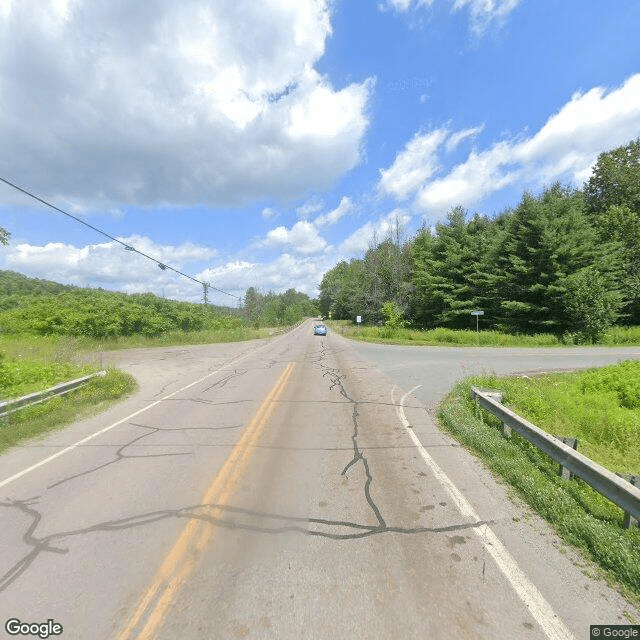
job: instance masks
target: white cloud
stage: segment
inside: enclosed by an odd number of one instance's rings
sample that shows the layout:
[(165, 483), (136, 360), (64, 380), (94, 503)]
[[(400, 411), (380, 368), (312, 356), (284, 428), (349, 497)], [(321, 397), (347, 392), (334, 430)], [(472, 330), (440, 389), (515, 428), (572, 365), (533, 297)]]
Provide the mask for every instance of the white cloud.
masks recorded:
[(412, 140), (407, 143), (404, 150), (398, 154), (393, 164), (389, 169), (380, 171), (381, 175), (379, 186), (381, 192), (391, 194), (401, 199), (407, 198), (412, 193), (438, 170), (439, 164), (437, 153), (438, 149), (445, 140), (448, 134), (447, 129), (437, 129), (425, 134), (416, 134)]
[(459, 131), (449, 136), (445, 146), (447, 152), (453, 152), (463, 140), (470, 138), (474, 138), (481, 133), (484, 128), (484, 124), (480, 126)]
[(395, 209), (385, 216), (381, 217), (377, 220), (368, 222), (350, 235), (340, 244), (339, 251), (345, 256), (347, 256), (364, 252), (375, 242), (379, 243), (390, 237), (394, 237), (398, 224), (401, 231), (411, 221), (411, 215), (401, 209)]
[(381, 192), (401, 200), (412, 198), (414, 206), (423, 213), (435, 219), (457, 204), (465, 206), (477, 205), (482, 199), (516, 182), (531, 187), (538, 187), (556, 180), (570, 180), (579, 186), (589, 177), (591, 168), (600, 153), (619, 146), (640, 135), (640, 73), (628, 79), (621, 87), (608, 91), (601, 86), (584, 93), (577, 93), (532, 136), (498, 141), (485, 150), (472, 150), (466, 160), (444, 173), (436, 170), (444, 163), (443, 152), (450, 151), (463, 141), (479, 133), (481, 126), (451, 134), (444, 128), (417, 134), (398, 155), (390, 168), (382, 171), (378, 187)]
[(471, 29), (474, 34), (479, 36), (484, 33), (491, 23), (495, 23), (501, 27), (508, 15), (514, 10), (521, 0), (453, 0), (453, 10), (456, 11), (468, 6), (471, 19)]
[(314, 257), (301, 258), (288, 253), (284, 253), (271, 262), (263, 263), (244, 261), (234, 261), (203, 271), (199, 277), (212, 283), (223, 283), (225, 288), (242, 297), (248, 288), (255, 287), (263, 291), (282, 292), (290, 288), (306, 293), (312, 297), (316, 297), (318, 293), (317, 288), (323, 276), (335, 263), (331, 259)]
[[(42, 246), (23, 244), (3, 247), (1, 268), (13, 269), (30, 276), (81, 286), (99, 287), (131, 293), (151, 292), (171, 298), (198, 302), (202, 300), (203, 288), (197, 283), (182, 277), (169, 270), (163, 271), (154, 263), (139, 255), (127, 251), (119, 244), (108, 242), (80, 247), (69, 244), (52, 243)], [(201, 268), (196, 274), (187, 269), (183, 270), (198, 280), (210, 283), (209, 300), (215, 304), (234, 306), (251, 285), (265, 291), (281, 292), (292, 287), (313, 297), (317, 295), (317, 288), (323, 276), (336, 262), (335, 257), (324, 254), (317, 256), (301, 256), (285, 252), (270, 262), (258, 262), (247, 260), (228, 260), (217, 265)], [(161, 246), (144, 237), (121, 239), (177, 268), (188, 261), (199, 260), (205, 263), (214, 256), (215, 251), (188, 243), (176, 246)], [(237, 298), (220, 293), (216, 288), (231, 294)]]
[(352, 201), (349, 197), (344, 196), (337, 207), (333, 210), (325, 214), (320, 215), (314, 220), (314, 224), (319, 227), (323, 227), (330, 226), (335, 224), (346, 215), (353, 210), (354, 206)]
[(323, 208), (324, 204), (322, 200), (316, 196), (314, 196), (308, 200), (302, 205), (296, 209), (296, 213), (302, 218), (307, 218), (311, 215), (315, 214)]
[(368, 80), (337, 89), (314, 68), (331, 33), (330, 0), (268, 0), (258, 3), (242, 0), (232, 3), (203, 0), (180, 3), (152, 0), (142, 3), (96, 3), (85, 0), (4, 0), (0, 10), (0, 95), (10, 95), (12, 100), (0, 102), (0, 172), (59, 202), (73, 200), (88, 207), (123, 202), (145, 205), (164, 203), (225, 205), (253, 198), (295, 198), (311, 190), (322, 190), (359, 162), (363, 137), (368, 126), (367, 105), (373, 84)]
[[(80, 247), (63, 243), (50, 243), (40, 246), (27, 244), (9, 245), (3, 253), (4, 267), (32, 276), (80, 286), (92, 286), (131, 292), (155, 291), (170, 297), (181, 298), (200, 295), (199, 285), (180, 276), (172, 271), (160, 269), (157, 264), (136, 253), (125, 250), (123, 246), (114, 242), (105, 242)], [(209, 260), (218, 253), (210, 248), (187, 243), (176, 246), (158, 245), (146, 237), (134, 236), (119, 240), (178, 270), (184, 270), (183, 265)]]
[(319, 234), (315, 226), (311, 223), (305, 220), (301, 220), (294, 224), (291, 229), (281, 226), (269, 231), (263, 244), (267, 247), (282, 247), (289, 246), (297, 253), (305, 255), (322, 252), (327, 246), (327, 242)]
[(407, 12), (411, 8), (418, 8), (422, 6), (428, 6), (432, 4), (435, 0), (387, 0), (386, 5), (380, 5), (382, 9), (387, 8), (393, 9), (398, 12)]
[[(522, 0), (448, 0), (453, 12), (468, 8), (470, 16), (470, 28), (474, 35), (481, 36), (492, 23), (498, 26), (502, 26), (508, 16)], [(435, 0), (386, 0), (386, 4), (379, 5), (381, 9), (391, 9), (400, 13), (404, 13), (434, 4)]]

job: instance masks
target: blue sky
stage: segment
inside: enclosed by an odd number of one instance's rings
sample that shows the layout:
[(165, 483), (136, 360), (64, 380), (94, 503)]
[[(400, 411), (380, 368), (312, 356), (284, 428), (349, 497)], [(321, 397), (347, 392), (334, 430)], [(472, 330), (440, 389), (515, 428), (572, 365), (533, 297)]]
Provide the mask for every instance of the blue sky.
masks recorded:
[[(231, 4), (221, 0), (122, 2), (78, 0), (0, 0), (0, 175), (157, 259), (233, 295), (211, 294), (212, 302), (236, 304), (249, 286), (280, 292), (292, 286), (314, 297), (323, 274), (341, 260), (361, 256), (374, 239), (383, 240), (399, 221), (408, 238), (423, 224), (434, 225), (455, 205), (491, 216), (517, 203), (525, 189), (535, 192), (556, 180), (581, 187), (599, 153), (640, 137), (640, 4), (635, 0), (381, 0), (240, 0)], [(63, 282), (131, 292), (148, 291), (185, 300), (201, 300), (202, 287), (135, 254), (0, 183), (0, 225), (12, 233), (10, 245), (0, 249), (0, 268)]]

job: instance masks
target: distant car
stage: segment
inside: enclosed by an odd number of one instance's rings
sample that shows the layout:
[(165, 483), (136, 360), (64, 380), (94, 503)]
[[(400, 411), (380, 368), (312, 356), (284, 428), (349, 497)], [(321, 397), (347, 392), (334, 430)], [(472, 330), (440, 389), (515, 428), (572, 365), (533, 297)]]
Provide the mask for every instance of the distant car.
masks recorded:
[(327, 334), (327, 329), (325, 325), (323, 324), (316, 324), (314, 328), (314, 335), (319, 335), (326, 336)]

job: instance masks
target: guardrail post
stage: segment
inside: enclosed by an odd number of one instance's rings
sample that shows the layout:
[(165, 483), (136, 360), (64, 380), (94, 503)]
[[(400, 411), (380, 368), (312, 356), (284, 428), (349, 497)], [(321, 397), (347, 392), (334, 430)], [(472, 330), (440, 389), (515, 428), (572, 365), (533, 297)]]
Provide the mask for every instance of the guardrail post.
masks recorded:
[[(565, 444), (569, 446), (574, 450), (577, 451), (579, 442), (578, 438), (572, 437), (567, 437), (554, 435), (555, 438), (561, 441)], [(560, 464), (559, 473), (560, 476), (565, 479), (571, 479), (575, 476), (569, 469)]]
[[(630, 513), (625, 511), (623, 524), (624, 528), (629, 529), (635, 526), (640, 527), (640, 522), (633, 517)], [(636, 476), (631, 474), (625, 474), (617, 473), (618, 476), (630, 482), (633, 486), (640, 487), (640, 476)]]
[[(502, 392), (496, 391), (489, 391), (484, 394), (493, 399), (497, 402), (501, 404), (503, 400), (503, 396)], [(512, 436), (512, 430), (510, 426), (503, 422), (502, 425), (503, 432), (503, 436), (508, 439)], [(478, 403), (478, 399), (476, 396), (476, 403)]]

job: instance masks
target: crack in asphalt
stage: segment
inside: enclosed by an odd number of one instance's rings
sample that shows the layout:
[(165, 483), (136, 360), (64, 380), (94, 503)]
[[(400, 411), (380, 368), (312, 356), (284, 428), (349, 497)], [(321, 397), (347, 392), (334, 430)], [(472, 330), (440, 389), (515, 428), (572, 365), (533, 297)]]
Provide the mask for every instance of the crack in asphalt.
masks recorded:
[[(125, 449), (132, 446), (142, 440), (161, 432), (165, 433), (172, 432), (176, 432), (183, 433), (187, 431), (216, 431), (242, 428), (242, 424), (220, 427), (187, 427), (171, 428), (153, 427), (146, 425), (134, 423), (128, 423), (132, 426), (148, 430), (148, 433), (144, 433), (134, 438), (121, 446), (116, 450), (114, 459), (110, 460), (104, 464), (64, 478), (48, 486), (48, 490), (70, 481), (93, 473), (124, 460), (154, 458), (193, 455), (193, 452), (179, 452), (152, 454), (128, 454), (124, 453)], [(161, 444), (159, 445), (144, 445), (147, 446), (172, 446), (168, 444)]]
[[(208, 387), (201, 392), (205, 393), (208, 391), (215, 388), (221, 388), (225, 386), (232, 379), (246, 374), (248, 370), (242, 370), (236, 369), (230, 373), (226, 376), (218, 380)], [(168, 388), (175, 384), (175, 381), (171, 381), (164, 385), (163, 385), (161, 389), (153, 395), (154, 398), (163, 395)]]
[[(208, 431), (214, 431), (240, 428), (244, 425), (236, 425), (221, 427), (153, 427), (141, 424), (129, 423), (129, 425), (148, 430), (147, 432), (135, 437), (118, 448), (115, 452), (115, 457), (107, 462), (96, 467), (66, 477), (48, 486), (47, 489), (51, 489), (65, 483), (88, 475), (125, 460), (145, 458), (153, 458), (194, 455), (192, 452), (179, 452), (150, 454), (126, 454), (125, 450), (135, 444), (158, 433), (163, 432)], [(211, 390), (224, 388), (231, 379), (247, 374), (247, 370), (236, 369), (203, 390), (202, 394)]]
[(248, 371), (245, 369), (236, 369), (230, 373), (226, 376), (218, 380), (209, 386), (202, 390), (202, 393), (205, 393), (213, 389), (220, 389), (226, 386), (229, 381), (238, 377), (245, 375)]
[[(307, 518), (257, 512), (227, 505), (211, 504), (199, 504), (183, 508), (158, 510), (94, 524), (87, 527), (54, 533), (40, 538), (35, 536), (35, 532), (42, 519), (42, 514), (31, 506), (39, 499), (37, 497), (24, 500), (0, 501), (0, 507), (16, 509), (30, 517), (31, 521), (22, 539), (32, 549), (0, 576), (0, 593), (5, 590), (27, 571), (42, 552), (61, 554), (69, 553), (69, 549), (57, 546), (68, 539), (94, 533), (128, 530), (171, 519), (197, 520), (230, 530), (240, 530), (272, 535), (291, 533), (342, 541), (362, 539), (376, 535), (391, 534), (413, 535), (426, 533), (441, 534), (468, 530), (492, 523), (491, 521), (481, 521), (436, 527), (418, 527), (410, 528), (390, 526), (368, 525), (344, 521), (315, 518)], [(208, 511), (225, 512), (278, 521), (291, 524), (269, 527), (244, 523), (213, 516)], [(322, 525), (332, 528), (342, 527), (357, 530), (352, 533), (335, 533), (307, 528), (310, 524)]]
[(347, 376), (338, 369), (329, 366), (324, 362), (327, 358), (327, 348), (323, 340), (321, 344), (320, 355), (315, 361), (320, 367), (323, 372), (323, 377), (330, 380), (330, 391), (336, 389), (345, 400), (352, 405), (352, 417), (353, 431), (351, 436), (353, 452), (353, 457), (343, 469), (340, 475), (345, 476), (348, 470), (361, 462), (366, 476), (364, 487), (364, 493), (366, 501), (373, 512), (378, 522), (378, 529), (382, 530), (386, 529), (387, 525), (379, 509), (371, 495), (371, 485), (373, 481), (368, 462), (363, 450), (360, 450), (358, 441), (359, 433), (358, 410), (359, 402), (349, 396), (344, 384)]

